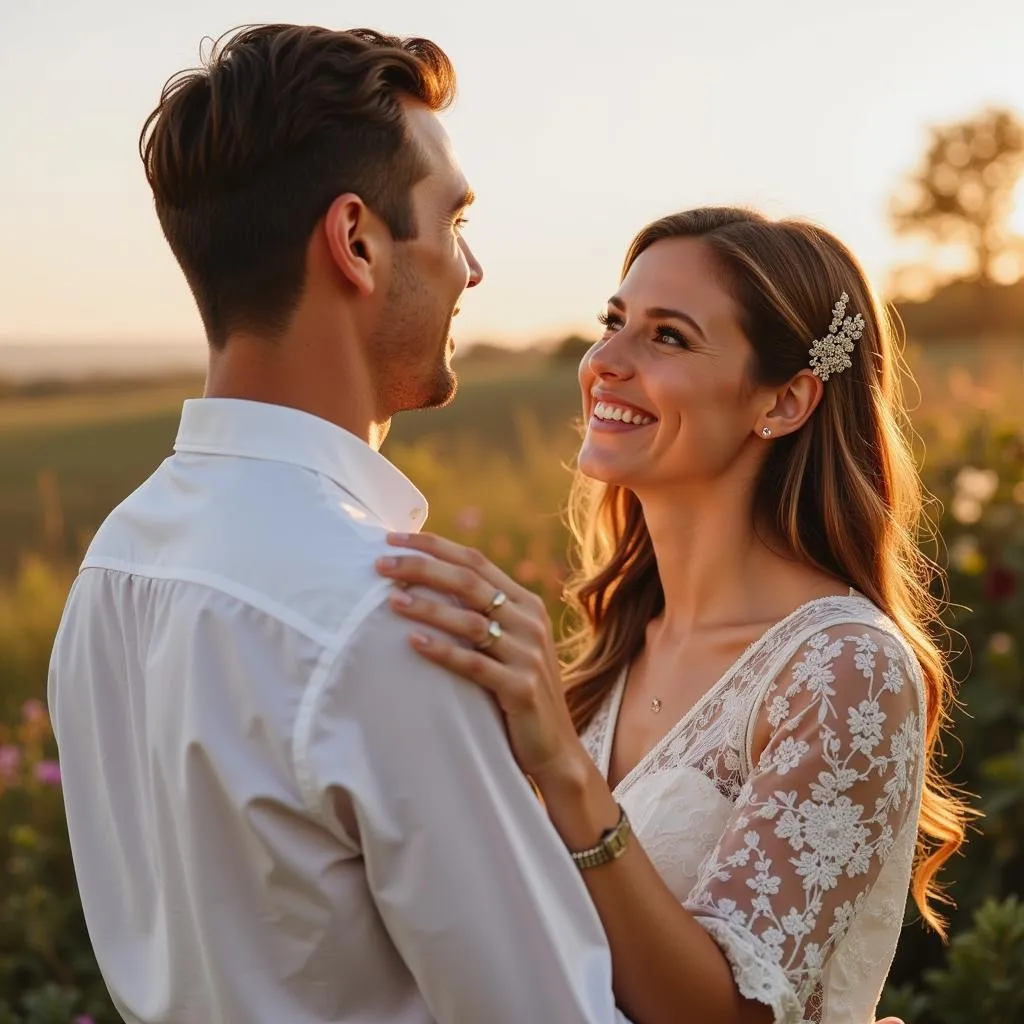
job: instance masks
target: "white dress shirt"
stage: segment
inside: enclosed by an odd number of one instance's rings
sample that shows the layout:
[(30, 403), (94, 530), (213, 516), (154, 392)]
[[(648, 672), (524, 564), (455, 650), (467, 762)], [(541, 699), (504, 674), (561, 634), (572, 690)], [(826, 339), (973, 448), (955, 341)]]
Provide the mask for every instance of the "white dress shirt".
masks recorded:
[(93, 540), (67, 603), (52, 656), (47, 695), (59, 748), (72, 851), (89, 933), (111, 996), (125, 1020), (150, 1024), (301, 1024), (393, 1022), (404, 1024), (566, 1024), (621, 1021), (613, 1005), (606, 938), (582, 880), (511, 756), (498, 710), (484, 692), (421, 659), (407, 644), (409, 624), (391, 614), (385, 599), (390, 584), (373, 571), (388, 529), (417, 530), (426, 516), (424, 497), (387, 460), (347, 431), (296, 409), (229, 398), (186, 401), (173, 455), (107, 518)]

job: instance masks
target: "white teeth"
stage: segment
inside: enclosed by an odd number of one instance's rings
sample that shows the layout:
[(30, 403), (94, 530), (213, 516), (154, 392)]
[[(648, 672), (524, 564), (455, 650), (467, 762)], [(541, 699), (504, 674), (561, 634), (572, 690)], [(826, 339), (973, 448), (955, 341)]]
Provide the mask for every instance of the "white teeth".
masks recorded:
[(606, 402), (600, 401), (595, 404), (593, 414), (596, 418), (606, 421), (618, 421), (628, 424), (643, 426), (654, 422), (654, 418), (631, 409), (614, 406)]

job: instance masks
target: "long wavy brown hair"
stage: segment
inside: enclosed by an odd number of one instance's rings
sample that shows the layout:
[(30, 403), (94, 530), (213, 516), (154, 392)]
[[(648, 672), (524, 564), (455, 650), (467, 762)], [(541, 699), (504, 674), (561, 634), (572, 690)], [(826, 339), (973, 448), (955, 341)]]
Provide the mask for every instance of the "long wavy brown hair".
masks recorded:
[[(938, 567), (920, 548), (928, 525), (925, 494), (913, 455), (903, 396), (904, 365), (896, 343), (894, 324), (876, 299), (861, 267), (843, 243), (819, 227), (795, 220), (774, 221), (750, 210), (706, 207), (662, 218), (645, 227), (634, 239), (625, 258), (623, 277), (643, 250), (663, 239), (696, 236), (713, 255), (735, 302), (741, 326), (754, 351), (751, 372), (757, 385), (780, 386), (809, 364), (809, 345), (829, 324), (836, 299), (846, 291), (852, 311), (861, 312), (867, 325), (851, 356), (852, 368), (829, 379), (819, 406), (801, 430), (772, 442), (754, 489), (755, 524), (785, 552), (836, 577), (870, 598), (899, 628), (917, 656), (926, 685), (926, 768), (912, 893), (925, 920), (944, 938), (944, 922), (932, 905), (935, 898), (947, 899), (935, 883), (936, 871), (962, 845), (969, 809), (937, 770), (940, 742), (954, 690), (939, 642), (944, 581)], [(576, 544), (575, 568), (565, 593), (572, 620), (563, 649), (568, 702), (578, 731), (586, 726), (619, 674), (643, 647), (646, 626), (665, 606), (650, 534), (638, 498), (624, 487), (593, 480), (576, 471), (569, 503), (569, 522)]]

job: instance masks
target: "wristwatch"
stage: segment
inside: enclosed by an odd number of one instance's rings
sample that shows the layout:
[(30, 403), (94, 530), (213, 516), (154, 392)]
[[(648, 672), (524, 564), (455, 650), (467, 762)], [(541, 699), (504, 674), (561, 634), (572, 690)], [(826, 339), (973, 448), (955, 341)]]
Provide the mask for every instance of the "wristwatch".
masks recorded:
[(622, 856), (626, 850), (632, 830), (625, 811), (620, 805), (620, 816), (616, 825), (603, 832), (597, 845), (581, 851), (570, 851), (573, 861), (581, 871), (608, 863)]

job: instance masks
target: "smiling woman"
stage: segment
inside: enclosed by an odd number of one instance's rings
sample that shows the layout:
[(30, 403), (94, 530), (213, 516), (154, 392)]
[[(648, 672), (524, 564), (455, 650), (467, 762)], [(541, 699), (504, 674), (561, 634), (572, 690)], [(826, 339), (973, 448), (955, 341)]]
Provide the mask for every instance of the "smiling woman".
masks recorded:
[(459, 606), (396, 590), (391, 605), (398, 613), (456, 636), (462, 644), (422, 632), (410, 638), (417, 651), (493, 692), (506, 716), (512, 749), (581, 870), (610, 939), (617, 999), (636, 1024), (675, 1024), (682, 1008), (707, 1024), (860, 1024), (871, 1019), (895, 950), (909, 888), (929, 925), (944, 928), (932, 904), (934, 874), (963, 841), (964, 809), (937, 774), (932, 759), (950, 693), (944, 662), (930, 634), (939, 613), (930, 590), (936, 571), (915, 545), (922, 512), (921, 487), (906, 439), (898, 362), (889, 325), (858, 262), (837, 238), (810, 224), (729, 208), (703, 208), (663, 218), (639, 232), (627, 255), (622, 278), (603, 315), (604, 335), (584, 355), (579, 371), (585, 430), (570, 509), (580, 567), (567, 592), (578, 618), (560, 671), (544, 606), (477, 552), (425, 534), (391, 541), (436, 557), (391, 557), (377, 567), (393, 579), (448, 591)]

